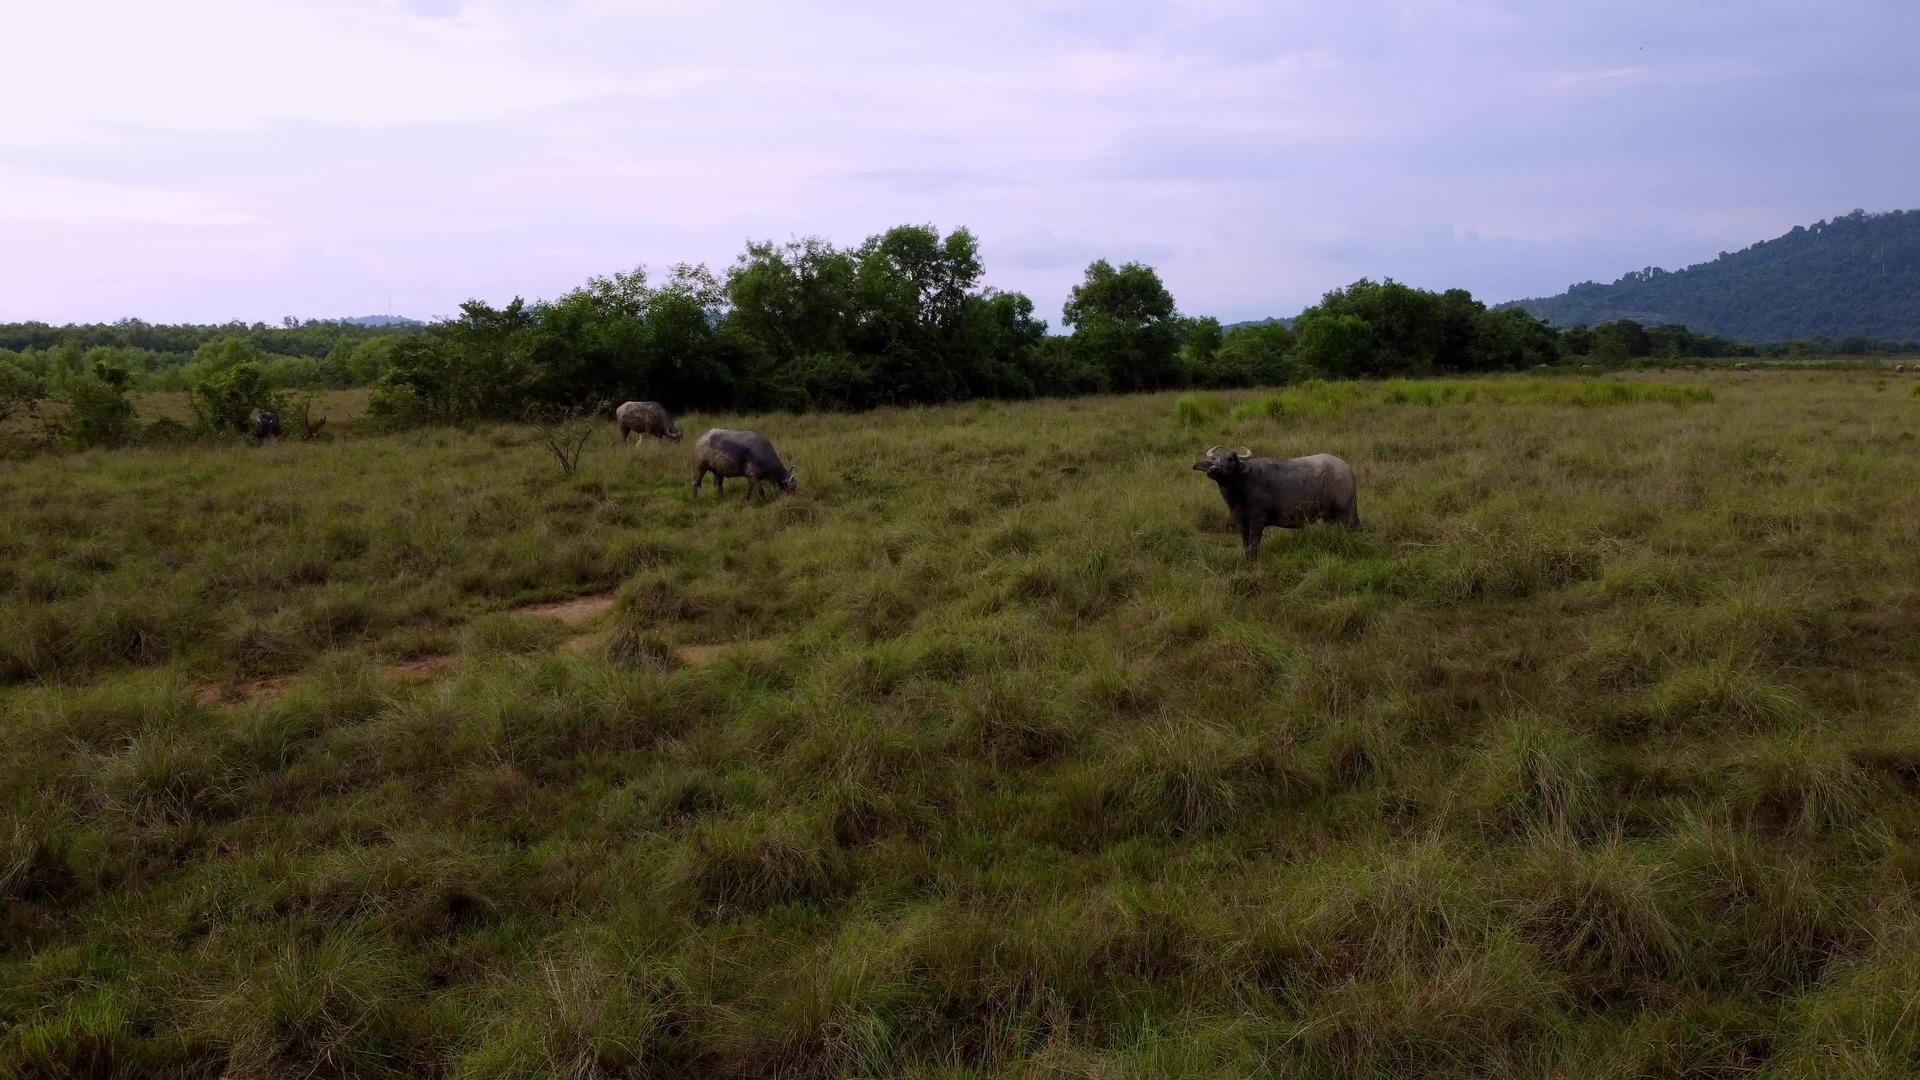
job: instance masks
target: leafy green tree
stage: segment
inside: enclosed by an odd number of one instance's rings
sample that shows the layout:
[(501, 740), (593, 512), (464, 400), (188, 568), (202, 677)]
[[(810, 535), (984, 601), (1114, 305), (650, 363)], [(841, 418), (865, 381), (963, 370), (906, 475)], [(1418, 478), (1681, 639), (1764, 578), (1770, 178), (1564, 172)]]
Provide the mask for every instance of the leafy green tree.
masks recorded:
[(729, 272), (723, 288), (730, 310), (726, 320), (732, 328), (752, 338), (775, 363), (804, 354), (845, 350), (855, 316), (854, 293), (858, 267), (853, 255), (815, 237), (778, 246), (768, 243), (751, 244)]
[(988, 289), (981, 295), (968, 297), (965, 310), (970, 324), (964, 337), (972, 352), (969, 364), (971, 385), (975, 393), (999, 397), (1028, 398), (1045, 390), (1031, 361), (1046, 336), (1047, 323), (1033, 317), (1034, 304), (1025, 294)]
[(1617, 362), (1632, 358), (1650, 356), (1653, 350), (1653, 338), (1639, 322), (1628, 318), (1598, 325), (1593, 328), (1594, 346), (1591, 355), (1610, 362)]
[(1474, 370), (1519, 370), (1555, 362), (1559, 356), (1558, 335), (1551, 326), (1520, 309), (1478, 312), (1470, 347), (1470, 367)]
[(131, 441), (134, 429), (132, 405), (127, 396), (130, 373), (102, 362), (98, 364), (90, 375), (68, 380), (62, 394), (68, 410), (61, 418), (57, 430), (59, 440), (70, 448), (107, 447), (123, 445)]
[(1183, 383), (1208, 386), (1206, 375), (1213, 367), (1224, 337), (1219, 319), (1210, 316), (1184, 318), (1180, 320), (1182, 341), (1180, 359)]
[(230, 335), (203, 344), (183, 371), (189, 379), (188, 389), (198, 428), (203, 432), (241, 434), (250, 430), (256, 412), (276, 410), (278, 403), (267, 373), (269, 357), (244, 336)]
[(482, 419), (506, 419), (521, 415), (534, 394), (537, 373), (531, 358), (536, 315), (518, 296), (502, 309), (474, 299), (461, 304), (461, 318), (433, 325), (426, 333), (403, 338), (390, 353), (391, 364), (370, 396), (369, 415), (382, 424), (396, 426), (420, 423), (464, 423)]
[(250, 430), (256, 414), (265, 411), (279, 411), (281, 399), (273, 390), (260, 363), (252, 360), (241, 360), (219, 368), (194, 383), (192, 390), (192, 405), (200, 429), (212, 433), (244, 434)]
[(0, 359), (0, 426), (16, 415), (36, 415), (39, 402), (47, 395), (44, 381), (9, 360)]
[(1069, 337), (1049, 336), (1039, 341), (1027, 363), (1033, 380), (1042, 393), (1053, 395), (1083, 395), (1109, 392), (1112, 388), (1108, 368)]
[(1173, 298), (1152, 268), (1132, 261), (1116, 268), (1103, 259), (1088, 265), (1083, 282), (1073, 288), (1063, 310), (1063, 323), (1073, 327), (1073, 346), (1087, 359), (1105, 369), (1111, 387), (1118, 390), (1155, 389), (1179, 384), (1178, 353), (1182, 331)]
[(1306, 338), (1305, 324), (1317, 315), (1354, 318), (1367, 325), (1369, 348), (1340, 362), (1359, 365), (1336, 371), (1345, 375), (1396, 375), (1423, 374), (1442, 368), (1464, 368), (1472, 318), (1479, 306), (1464, 291), (1443, 296), (1388, 280), (1378, 283), (1365, 278), (1327, 293), (1319, 304), (1301, 316), (1303, 344)]
[(1595, 336), (1590, 327), (1578, 326), (1562, 332), (1561, 339), (1567, 355), (1584, 357), (1591, 353), (1595, 343)]
[(971, 351), (964, 340), (966, 304), (982, 273), (976, 238), (964, 227), (943, 238), (931, 225), (899, 226), (869, 240), (855, 253), (854, 316), (847, 336), (851, 351), (876, 358), (872, 403), (949, 400), (974, 395)]
[(1296, 354), (1301, 365), (1313, 375), (1330, 378), (1354, 377), (1375, 370), (1373, 331), (1365, 320), (1354, 314), (1336, 314), (1310, 309), (1296, 323), (1298, 338)]
[(1225, 335), (1211, 365), (1201, 370), (1195, 380), (1198, 385), (1218, 387), (1273, 386), (1296, 381), (1298, 374), (1294, 351), (1296, 342), (1294, 333), (1284, 323), (1271, 322), (1237, 327)]

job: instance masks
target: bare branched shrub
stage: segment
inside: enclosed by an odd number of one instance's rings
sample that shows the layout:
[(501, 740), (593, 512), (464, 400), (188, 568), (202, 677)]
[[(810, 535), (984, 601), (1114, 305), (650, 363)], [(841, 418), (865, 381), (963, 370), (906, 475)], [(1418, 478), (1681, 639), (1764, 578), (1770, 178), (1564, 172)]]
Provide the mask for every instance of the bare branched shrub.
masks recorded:
[(541, 443), (556, 459), (565, 478), (574, 475), (586, 444), (601, 425), (605, 408), (600, 402), (586, 405), (558, 406), (536, 406), (528, 408), (526, 420), (535, 427)]

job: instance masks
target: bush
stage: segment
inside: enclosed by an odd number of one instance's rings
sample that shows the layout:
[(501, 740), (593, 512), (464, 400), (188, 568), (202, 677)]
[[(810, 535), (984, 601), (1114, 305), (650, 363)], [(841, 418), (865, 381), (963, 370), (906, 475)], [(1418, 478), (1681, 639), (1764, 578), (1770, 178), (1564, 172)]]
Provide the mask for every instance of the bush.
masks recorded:
[(1372, 363), (1374, 348), (1373, 331), (1367, 322), (1354, 315), (1317, 313), (1309, 317), (1304, 315), (1300, 322), (1298, 351), (1302, 362), (1317, 374), (1330, 377), (1357, 375), (1368, 371)]
[(192, 389), (192, 405), (199, 425), (204, 431), (238, 434), (250, 432), (256, 413), (281, 411), (281, 399), (272, 389), (260, 364), (246, 359), (196, 382)]
[(44, 382), (16, 365), (0, 359), (0, 425), (16, 414), (33, 415), (37, 410), (38, 402), (45, 397), (46, 389)]
[(1201, 386), (1230, 387), (1283, 385), (1298, 380), (1299, 366), (1293, 352), (1295, 341), (1293, 332), (1284, 324), (1275, 322), (1237, 328), (1228, 334), (1210, 364), (1194, 372), (1194, 381)]
[(131, 441), (135, 430), (132, 404), (125, 395), (129, 374), (123, 369), (96, 361), (94, 374), (70, 380), (63, 396), (69, 409), (58, 424), (58, 437), (63, 444), (73, 449), (119, 446)]
[(425, 423), (428, 419), (428, 411), (423, 397), (415, 386), (406, 382), (393, 380), (390, 373), (382, 376), (369, 395), (366, 415), (370, 424), (379, 429), (391, 431), (403, 429)]
[(1175, 401), (1175, 418), (1184, 425), (1192, 427), (1204, 426), (1221, 418), (1226, 412), (1226, 403), (1216, 395), (1209, 394), (1183, 395)]
[(284, 393), (278, 397), (276, 412), (280, 415), (285, 433), (304, 440), (313, 440), (321, 437), (326, 422), (325, 418), (314, 416), (315, 395), (309, 392)]

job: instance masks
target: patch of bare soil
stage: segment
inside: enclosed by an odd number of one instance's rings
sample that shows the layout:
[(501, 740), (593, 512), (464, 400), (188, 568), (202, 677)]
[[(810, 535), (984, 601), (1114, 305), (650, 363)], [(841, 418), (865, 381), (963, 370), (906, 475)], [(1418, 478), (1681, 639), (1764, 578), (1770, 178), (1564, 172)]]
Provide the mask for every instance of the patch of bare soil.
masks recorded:
[(683, 664), (697, 668), (711, 665), (730, 653), (742, 650), (762, 648), (770, 643), (766, 640), (747, 640), (725, 643), (685, 645), (673, 648), (673, 656)]
[(562, 643), (561, 650), (571, 655), (582, 655), (590, 652), (597, 646), (606, 640), (606, 635), (602, 633), (590, 633), (576, 636), (568, 639)]
[(426, 656), (399, 662), (387, 668), (386, 673), (389, 678), (398, 681), (422, 681), (451, 673), (456, 664), (455, 658), (448, 656)]
[(272, 676), (225, 684), (206, 684), (195, 687), (192, 693), (194, 701), (203, 706), (228, 705), (277, 700), (284, 695), (294, 682), (292, 676)]
[(514, 614), (531, 617), (553, 619), (567, 625), (582, 625), (612, 609), (616, 600), (611, 593), (578, 597), (565, 601), (530, 605), (515, 609)]

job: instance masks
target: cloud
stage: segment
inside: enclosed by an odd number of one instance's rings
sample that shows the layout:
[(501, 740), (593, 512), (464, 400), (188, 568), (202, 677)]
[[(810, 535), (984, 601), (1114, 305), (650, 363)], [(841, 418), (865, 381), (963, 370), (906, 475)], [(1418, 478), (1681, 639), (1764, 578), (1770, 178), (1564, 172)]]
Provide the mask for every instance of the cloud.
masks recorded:
[(16, 41), (86, 42), (84, 75), (67, 47), (21, 49), (0, 72), (0, 96), (32, 103), (0, 130), (0, 318), (262, 318), (396, 307), (417, 314), (448, 312), (465, 297), (554, 296), (596, 272), (690, 260), (726, 267), (747, 240), (819, 235), (847, 245), (903, 221), (972, 227), (984, 244), (990, 284), (1028, 291), (1051, 317), (1090, 258), (1141, 258), (1159, 268), (1188, 312), (1289, 313), (1359, 273), (1476, 289), (1495, 301), (1651, 263), (1682, 264), (1851, 207), (1909, 206), (1920, 147), (1901, 137), (1919, 108), (1903, 50), (1920, 32), (1920, 8), (1854, 0), (1818, 12), (1787, 0), (1705, 6), (1631, 0), (1596, 8), (1471, 0), (998, 2), (927, 9), (876, 2), (675, 4), (613, 0), (191, 0), (175, 6), (84, 0), (22, 8), (10, 26)]

